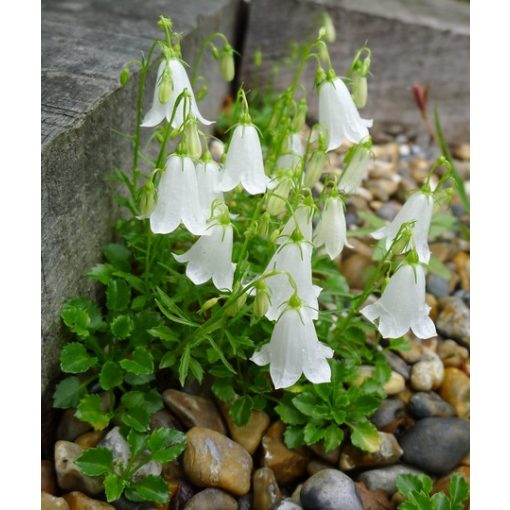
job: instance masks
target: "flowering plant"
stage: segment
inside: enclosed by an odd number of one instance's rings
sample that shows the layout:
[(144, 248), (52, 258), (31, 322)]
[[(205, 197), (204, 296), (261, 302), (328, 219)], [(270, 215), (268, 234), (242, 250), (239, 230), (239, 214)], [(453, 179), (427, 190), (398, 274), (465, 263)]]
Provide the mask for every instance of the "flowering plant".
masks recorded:
[[(108, 245), (104, 252), (106, 261), (93, 267), (87, 275), (106, 287), (106, 309), (83, 297), (70, 300), (62, 307), (61, 318), (76, 338), (62, 349), (61, 369), (69, 375), (58, 384), (53, 400), (56, 408), (73, 408), (77, 417), (103, 431), (113, 420), (127, 429), (126, 437), (132, 449), (142, 442), (164, 459), (173, 457), (150, 434), (150, 417), (164, 406), (159, 392), (162, 378), (164, 387), (197, 383), (209, 385), (218, 400), (231, 402), (230, 415), (238, 426), (246, 425), (253, 410), (275, 411), (288, 426), (284, 437), (289, 446), (322, 442), (327, 450), (337, 447), (349, 432), (352, 444), (373, 452), (378, 446), (378, 433), (368, 419), (385, 395), (381, 388), (391, 373), (383, 352), (403, 345), (399, 338), (410, 329), (424, 339), (436, 334), (428, 315), (424, 281), (429, 255), (427, 240), (434, 201), (448, 176), (448, 162), (442, 158), (431, 169), (429, 175), (440, 166), (447, 170), (433, 191), (428, 178), (423, 189), (413, 193), (393, 222), (373, 234), (384, 241), (384, 253), (365, 288), (353, 293), (334, 262), (349, 243), (344, 207), (347, 196), (358, 188), (370, 164), (370, 122), (361, 117), (356, 107), (365, 105), (371, 52), (365, 47), (358, 51), (345, 80), (336, 75), (325, 43), (335, 36), (329, 18), (316, 37), (300, 45), (296, 55), (294, 81), (280, 93), (263, 119), (248, 101), (250, 96), (240, 87), (233, 107), (226, 147), (205, 130), (210, 124), (198, 110), (196, 87), (202, 48), (189, 78), (180, 56), (180, 37), (168, 19), (162, 18), (159, 23), (164, 35), (141, 60), (132, 172), (117, 171), (117, 179), (128, 187), (128, 196), (118, 200), (132, 215), (118, 222), (119, 243)], [(163, 502), (165, 487), (151, 477), (149, 491), (131, 481), (132, 470), (120, 475), (112, 470), (110, 457), (100, 474), (111, 476), (108, 500), (117, 499), (125, 488), (135, 501), (154, 493), (154, 501)], [(316, 90), (319, 102), (319, 121), (309, 129), (305, 124), (309, 94), (301, 83), (303, 70), (310, 62), (316, 65)], [(222, 34), (214, 34), (203, 43), (212, 50), (226, 79), (233, 78), (233, 49)], [(152, 105), (144, 116), (143, 100), (146, 78), (152, 72), (157, 47), (161, 50)], [(340, 148), (345, 154), (343, 171), (338, 176), (327, 169), (328, 152)], [(141, 146), (142, 129), (154, 128), (153, 142), (159, 146), (154, 159)], [(373, 377), (357, 383), (358, 367), (364, 362), (376, 366)], [(81, 465), (92, 465), (104, 452), (88, 453)], [(224, 42), (221, 54), (211, 42), (217, 38)], [(373, 294), (382, 294), (379, 300), (362, 308)], [(122, 84), (130, 77), (126, 69), (122, 70)], [(179, 443), (172, 454), (183, 450)]]

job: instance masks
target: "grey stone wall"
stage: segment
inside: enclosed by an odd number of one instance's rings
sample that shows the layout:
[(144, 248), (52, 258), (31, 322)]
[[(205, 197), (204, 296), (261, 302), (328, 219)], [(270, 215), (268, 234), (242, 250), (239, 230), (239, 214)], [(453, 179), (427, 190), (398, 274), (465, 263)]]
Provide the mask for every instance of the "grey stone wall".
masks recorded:
[[(321, 11), (327, 11), (331, 16), (336, 27), (337, 39), (330, 47), (333, 64), (339, 76), (346, 73), (356, 50), (367, 41), (372, 51), (372, 76), (369, 80), (369, 97), (367, 105), (362, 111), (363, 117), (374, 119), (374, 134), (399, 125), (408, 132), (420, 133), (424, 130), (411, 91), (412, 83), (431, 84), (430, 105), (439, 107), (447, 139), (455, 144), (469, 140), (469, 3), (450, 0), (252, 0), (242, 66), (242, 78), (247, 86), (271, 83), (271, 69), (287, 55), (291, 41), (302, 39), (312, 28)], [(291, 78), (289, 71), (283, 68), (272, 85), (277, 89), (287, 86)], [(310, 89), (309, 97), (314, 95), (312, 88), (315, 66), (311, 61), (306, 68), (304, 84)], [(256, 69), (251, 57), (258, 47), (263, 52), (263, 65)], [(317, 102), (312, 100), (311, 115), (317, 114)]]
[[(135, 129), (137, 74), (133, 73), (127, 86), (121, 88), (118, 82), (119, 72), (128, 61), (139, 57), (141, 51), (147, 51), (153, 39), (159, 35), (156, 23), (160, 14), (171, 17), (177, 30), (184, 33), (183, 50), (185, 59), (192, 59), (200, 42), (213, 31), (223, 31), (231, 40), (235, 36), (240, 0), (189, 0), (182, 2), (125, 0), (119, 1), (77, 0), (43, 0), (42, 9), (42, 387), (44, 405), (48, 405), (54, 381), (58, 374), (59, 351), (65, 336), (59, 317), (59, 310), (64, 300), (78, 293), (90, 295), (96, 292), (94, 285), (82, 275), (92, 266), (101, 260), (101, 248), (113, 238), (118, 209), (113, 198), (116, 189), (109, 180), (114, 166), (130, 169), (131, 153), (129, 142), (115, 134), (114, 130), (131, 133)], [(199, 107), (206, 118), (215, 118), (229, 86), (220, 77), (217, 63), (209, 56), (203, 60), (202, 73), (209, 79), (209, 92)], [(155, 72), (147, 89), (146, 111), (150, 105)]]

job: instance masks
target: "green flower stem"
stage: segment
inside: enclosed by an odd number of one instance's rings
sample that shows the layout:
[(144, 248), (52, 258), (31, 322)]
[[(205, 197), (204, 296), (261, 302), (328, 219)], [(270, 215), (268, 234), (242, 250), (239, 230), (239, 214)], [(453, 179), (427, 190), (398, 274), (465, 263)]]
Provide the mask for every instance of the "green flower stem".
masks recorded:
[(223, 40), (225, 44), (229, 44), (228, 40), (224, 34), (219, 32), (215, 32), (208, 37), (203, 41), (199, 51), (193, 63), (193, 68), (192, 72), (191, 85), (194, 90), (198, 76), (198, 70), (204, 56), (205, 50), (209, 44), (211, 44), (213, 40), (217, 37), (219, 37)]

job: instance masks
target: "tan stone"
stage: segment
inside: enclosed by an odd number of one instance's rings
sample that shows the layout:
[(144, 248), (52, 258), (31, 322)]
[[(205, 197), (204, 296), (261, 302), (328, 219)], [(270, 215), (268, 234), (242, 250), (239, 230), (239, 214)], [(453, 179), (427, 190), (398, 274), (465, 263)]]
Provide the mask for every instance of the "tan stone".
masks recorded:
[[(392, 370), (391, 374), (390, 379), (384, 384), (383, 389), (387, 395), (395, 395), (401, 392), (405, 389), (405, 380), (402, 375)], [(371, 377), (375, 374), (375, 367), (367, 365), (362, 365), (359, 370), (358, 376), (353, 384), (360, 385), (367, 379)]]
[(309, 446), (310, 450), (323, 460), (333, 465), (337, 464), (339, 460), (340, 453), (340, 449), (341, 448), (337, 447), (330, 451), (326, 451), (322, 441)]
[(351, 289), (363, 289), (368, 279), (368, 268), (374, 265), (370, 257), (358, 254), (354, 254), (341, 261), (341, 267), (340, 265), (341, 272), (345, 277)]
[(186, 504), (185, 509), (188, 510), (238, 510), (238, 503), (232, 496), (218, 489), (208, 488), (194, 495)]
[(470, 411), (470, 379), (462, 370), (452, 367), (450, 367), (445, 370), (445, 374), (443, 384), (441, 385), (440, 392), (441, 397), (454, 407), (459, 417), (469, 417)]
[(283, 433), (286, 426), (281, 422), (275, 422), (267, 431), (262, 440), (262, 449), (263, 453), (262, 460), (262, 465), (272, 469), (279, 484), (285, 485), (299, 478), (305, 474), (309, 458), (309, 454), (305, 448), (301, 448), (291, 449), (287, 448), (283, 441)]
[(79, 445), (83, 449), (93, 448), (97, 446), (98, 443), (102, 440), (105, 435), (104, 431), (94, 431), (88, 432), (83, 434), (76, 438), (75, 443)]
[(174, 413), (187, 428), (200, 427), (211, 429), (225, 435), (226, 430), (219, 412), (213, 402), (205, 398), (172, 389), (170, 389), (163, 392), (163, 399), (168, 408)]
[(241, 446), (217, 431), (201, 427), (195, 427), (187, 432), (188, 443), (184, 453), (183, 464), (186, 475), (192, 483), (199, 487), (209, 487), (220, 488), (238, 496), (244, 495), (250, 490), (251, 474), (253, 462), (249, 453)]
[(96, 495), (102, 492), (103, 488), (103, 484), (100, 479), (87, 476), (81, 473), (74, 462), (81, 454), (83, 451), (81, 447), (74, 443), (66, 441), (57, 441), (55, 445), (55, 467), (58, 484), (61, 489), (71, 491), (82, 491), (92, 495)]
[(71, 510), (66, 500), (61, 497), (56, 497), (42, 490), (41, 495), (41, 510)]
[(103, 501), (96, 500), (91, 498), (80, 492), (75, 491), (64, 495), (64, 498), (67, 502), (69, 504), (70, 510), (116, 510), (113, 506)]
[(431, 351), (426, 350), (422, 359), (414, 365), (413, 364), (411, 375), (411, 385), (414, 390), (419, 391), (428, 391), (439, 388), (444, 378), (444, 367), (442, 362), (438, 355)]
[(426, 304), (431, 307), (429, 314), (430, 318), (434, 321), (437, 319), (438, 313), (438, 302), (436, 298), (436, 297), (429, 293), (427, 293), (426, 296)]
[(274, 474), (271, 468), (263, 467), (256, 470), (253, 477), (253, 504), (255, 509), (260, 510), (273, 510), (273, 509), (281, 499), (281, 493)]
[(250, 418), (247, 424), (240, 427), (235, 424), (230, 415), (229, 411), (232, 404), (228, 403), (220, 403), (220, 408), (225, 419), (231, 438), (242, 446), (251, 454), (255, 452), (261, 441), (264, 433), (270, 425), (270, 419), (268, 414), (262, 411), (252, 411)]
[(464, 347), (463, 347), (453, 340), (451, 339), (447, 339), (440, 343), (438, 347), (438, 354), (442, 360), (445, 367), (453, 367), (460, 368), (469, 358), (469, 351)]
[(453, 259), (456, 267), (457, 273), (459, 276), (462, 289), (466, 291), (470, 290), (470, 257), (467, 253), (463, 252), (459, 252)]
[(352, 445), (348, 445), (342, 448), (339, 466), (342, 471), (346, 471), (358, 468), (367, 467), (372, 467), (390, 465), (396, 463), (403, 453), (401, 448), (393, 434), (378, 432), (380, 440), (380, 446), (378, 451), (370, 453), (362, 450)]
[(363, 505), (364, 510), (392, 510), (393, 508), (392, 504), (391, 504), (387, 494), (384, 490), (381, 489), (369, 490), (363, 482), (356, 482), (356, 486), (360, 495)]

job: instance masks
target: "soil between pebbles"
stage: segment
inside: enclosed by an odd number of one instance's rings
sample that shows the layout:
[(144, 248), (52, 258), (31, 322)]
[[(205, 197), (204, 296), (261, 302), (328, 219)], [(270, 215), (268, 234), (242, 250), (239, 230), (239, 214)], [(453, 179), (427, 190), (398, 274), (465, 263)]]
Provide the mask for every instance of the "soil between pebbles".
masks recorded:
[[(41, 461), (42, 510), (156, 509), (161, 510), (293, 510), (394, 510), (401, 501), (396, 491), (395, 480), (402, 473), (425, 473), (434, 478), (434, 491), (447, 490), (449, 476), (458, 472), (469, 480), (469, 391), (470, 379), (469, 356), (469, 242), (456, 232), (445, 231), (430, 240), (431, 253), (451, 272), (450, 280), (429, 272), (427, 279), (427, 300), (439, 335), (422, 342), (409, 333), (407, 337), (413, 348), (409, 351), (388, 356), (394, 375), (384, 389), (389, 396), (371, 418), (383, 437), (381, 452), (370, 455), (347, 444), (327, 455), (318, 447), (289, 450), (283, 442), (284, 424), (272, 421), (267, 413), (255, 412), (246, 427), (236, 427), (228, 417), (228, 407), (215, 401), (205, 387), (195, 395), (170, 388), (162, 394), (167, 408), (152, 417), (153, 427), (175, 426), (187, 432), (189, 446), (180, 459), (162, 467), (162, 474), (172, 491), (171, 501), (165, 505), (133, 503), (123, 499), (111, 504), (105, 503), (100, 480), (82, 476), (72, 462), (83, 449), (106, 443), (121, 456), (122, 452), (115, 428), (98, 434), (73, 417), (73, 409), (61, 414), (53, 458)], [(346, 215), (349, 231), (367, 227), (360, 212), (367, 211), (386, 221), (391, 221), (410, 192), (423, 184), (429, 164), (439, 155), (435, 149), (424, 149), (400, 135), (393, 140), (372, 146), (375, 157), (371, 163), (367, 180), (348, 200)], [(355, 249), (345, 249), (337, 262), (352, 289), (362, 289), (370, 265), (374, 242), (366, 235), (350, 239)], [(461, 177), (469, 188), (469, 145), (465, 144), (453, 150)], [(450, 213), (469, 228), (469, 217), (455, 195)], [(330, 152), (329, 171), (340, 172), (341, 155)]]

